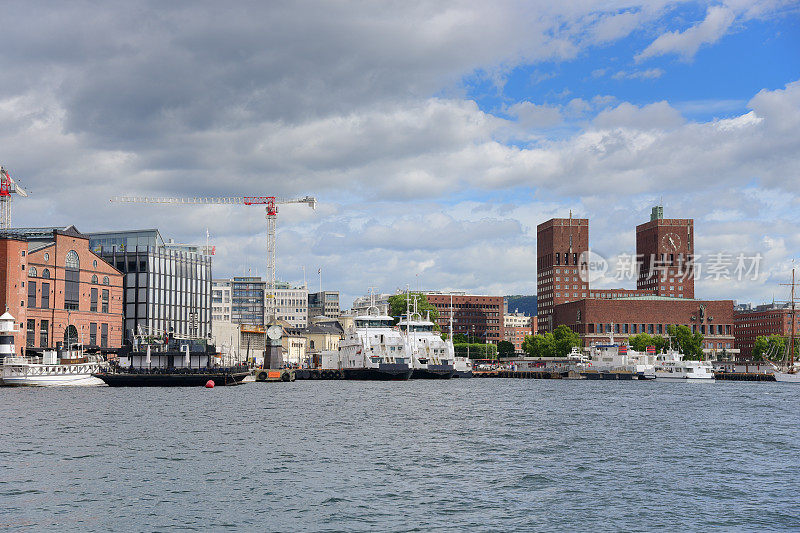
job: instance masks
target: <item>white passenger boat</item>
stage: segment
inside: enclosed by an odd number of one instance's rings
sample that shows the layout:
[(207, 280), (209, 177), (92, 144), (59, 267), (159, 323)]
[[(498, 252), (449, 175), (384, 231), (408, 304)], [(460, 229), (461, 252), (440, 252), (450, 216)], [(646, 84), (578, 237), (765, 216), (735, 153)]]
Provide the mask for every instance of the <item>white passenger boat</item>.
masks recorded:
[(60, 353), (55, 350), (46, 350), (41, 357), (6, 356), (3, 361), (2, 374), (3, 384), (7, 386), (93, 386), (104, 385), (103, 381), (91, 375), (107, 369), (108, 365), (100, 356), (92, 355), (84, 355), (81, 350), (74, 350)]
[[(585, 377), (591, 379), (619, 379), (650, 380), (656, 378), (655, 365), (655, 356), (650, 354), (633, 350), (623, 344), (610, 343), (612, 344), (594, 345), (590, 347), (590, 362), (580, 358), (576, 369)], [(575, 349), (570, 357), (574, 356)]]
[(429, 318), (423, 319), (419, 313), (412, 313), (409, 318), (402, 319), (398, 324), (400, 331), (405, 335), (407, 352), (411, 355), (411, 359), (413, 370), (411, 379), (450, 379), (454, 374), (454, 348), (452, 342), (443, 340), (441, 334), (435, 330), (435, 325)]
[(339, 344), (338, 365), (345, 379), (372, 380), (408, 380), (413, 370), (410, 355), (407, 351), (405, 338), (394, 326), (394, 319), (381, 311), (376, 306), (370, 306), (366, 315), (356, 316), (352, 325), (348, 329)]
[(655, 369), (656, 381), (715, 381), (713, 368), (710, 361), (685, 360), (683, 355), (673, 350), (663, 354), (658, 354), (656, 358)]
[(8, 311), (0, 317), (0, 360), (2, 360), (2, 384), (9, 386), (48, 386), (71, 385), (103, 385), (102, 381), (92, 376), (92, 372), (97, 372), (107, 367), (101, 356), (85, 355), (80, 344), (72, 345), (70, 350), (46, 350), (41, 357), (17, 355), (14, 342), (14, 334), (18, 332), (15, 327), (15, 319)]

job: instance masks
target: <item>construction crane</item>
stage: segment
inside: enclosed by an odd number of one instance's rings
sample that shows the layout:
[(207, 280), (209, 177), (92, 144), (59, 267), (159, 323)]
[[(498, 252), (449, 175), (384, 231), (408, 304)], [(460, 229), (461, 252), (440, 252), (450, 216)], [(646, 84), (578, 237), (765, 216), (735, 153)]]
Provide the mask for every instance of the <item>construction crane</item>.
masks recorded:
[(185, 198), (169, 197), (116, 196), (111, 198), (112, 202), (194, 205), (243, 205), (247, 206), (266, 205), (267, 233), (267, 253), (268, 317), (270, 321), (275, 319), (276, 252), (276, 228), (278, 205), (285, 204), (306, 204), (314, 210), (317, 202), (314, 197), (308, 196), (293, 199), (270, 196), (216, 197), (189, 197)]
[(0, 166), (0, 230), (5, 231), (11, 229), (11, 220), (12, 194), (18, 194), (23, 197), (28, 197), (27, 193), (10, 175), (4, 167)]

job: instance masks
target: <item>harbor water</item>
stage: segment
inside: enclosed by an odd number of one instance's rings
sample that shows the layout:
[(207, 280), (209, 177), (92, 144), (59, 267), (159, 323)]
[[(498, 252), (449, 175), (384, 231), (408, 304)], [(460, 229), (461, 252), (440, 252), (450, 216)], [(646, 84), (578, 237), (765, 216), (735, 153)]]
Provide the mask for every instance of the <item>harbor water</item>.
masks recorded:
[(0, 530), (161, 531), (171, 530), (354, 531), (461, 531), (780, 530), (800, 529), (800, 386), (776, 383), (681, 383), (495, 379), (392, 382), (305, 381), (212, 388), (119, 389), (115, 388), (0, 388), (0, 503)]

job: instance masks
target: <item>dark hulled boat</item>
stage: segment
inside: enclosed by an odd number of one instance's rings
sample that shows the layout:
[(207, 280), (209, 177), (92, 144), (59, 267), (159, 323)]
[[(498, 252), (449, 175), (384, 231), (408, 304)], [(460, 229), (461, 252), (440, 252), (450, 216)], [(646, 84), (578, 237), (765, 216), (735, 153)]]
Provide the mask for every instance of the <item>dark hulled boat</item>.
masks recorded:
[(455, 371), (453, 365), (441, 364), (433, 364), (426, 361), (428, 360), (419, 360), (424, 366), (420, 368), (414, 368), (411, 378), (414, 379), (449, 379), (454, 377)]
[(241, 383), (250, 373), (246, 364), (232, 367), (221, 367), (204, 369), (178, 368), (129, 368), (125, 369), (113, 368), (105, 372), (92, 374), (112, 387), (132, 387), (203, 386), (210, 380), (214, 382), (215, 386), (236, 385)]
[(412, 370), (407, 363), (380, 363), (377, 367), (343, 368), (342, 372), (345, 379), (360, 380), (393, 381), (404, 381), (409, 379), (412, 374)]

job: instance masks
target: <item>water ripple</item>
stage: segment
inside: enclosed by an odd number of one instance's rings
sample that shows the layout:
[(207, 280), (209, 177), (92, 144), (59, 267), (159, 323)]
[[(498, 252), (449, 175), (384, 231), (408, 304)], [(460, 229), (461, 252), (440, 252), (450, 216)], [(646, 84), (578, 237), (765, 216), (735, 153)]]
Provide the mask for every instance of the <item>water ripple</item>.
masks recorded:
[[(449, 382), (368, 383), (312, 381), (280, 386), (256, 384), (218, 389), (0, 389), (3, 444), (0, 454), (0, 528), (70, 531), (149, 530), (435, 531), (692, 530), (798, 530), (800, 431), (797, 418), (800, 388), (768, 383), (721, 383), (697, 388), (683, 384), (514, 380), (456, 380)], [(64, 417), (62, 405), (75, 406), (75, 418)]]

